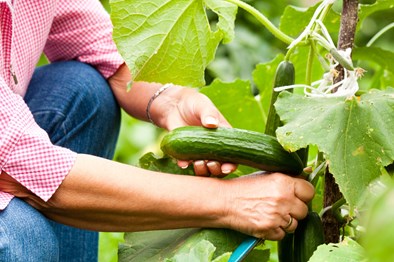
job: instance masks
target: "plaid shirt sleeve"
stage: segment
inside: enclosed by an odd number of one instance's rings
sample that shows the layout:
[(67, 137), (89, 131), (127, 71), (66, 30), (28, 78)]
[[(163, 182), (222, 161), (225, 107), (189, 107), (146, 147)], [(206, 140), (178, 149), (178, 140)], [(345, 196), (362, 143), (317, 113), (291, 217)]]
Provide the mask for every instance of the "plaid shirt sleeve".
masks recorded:
[[(13, 93), (2, 78), (0, 78), (0, 165), (1, 171), (10, 175), (28, 189), (41, 198), (46, 201), (51, 197), (70, 170), (74, 163), (76, 157), (76, 153), (64, 148), (53, 146), (46, 132), (37, 125), (29, 109), (23, 100), (21, 96)], [(0, 209), (4, 209), (13, 196), (0, 191)]]
[(44, 51), (50, 61), (67, 60), (77, 60), (88, 63), (94, 66), (107, 78), (113, 74), (124, 61), (118, 52), (112, 38), (112, 24), (108, 13), (98, 0), (59, 0), (56, 13)]

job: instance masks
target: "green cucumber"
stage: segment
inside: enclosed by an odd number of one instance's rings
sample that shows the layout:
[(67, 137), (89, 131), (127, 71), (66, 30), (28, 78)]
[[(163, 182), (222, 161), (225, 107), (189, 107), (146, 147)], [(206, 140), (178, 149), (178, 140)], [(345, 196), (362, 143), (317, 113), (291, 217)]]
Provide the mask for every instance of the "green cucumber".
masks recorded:
[[(295, 80), (295, 72), (294, 65), (289, 61), (282, 61), (278, 66), (276, 70), (275, 76), (274, 83), (272, 90), (270, 105), (267, 118), (265, 130), (265, 134), (273, 136), (276, 136), (276, 130), (281, 124), (279, 116), (278, 116), (274, 105), (280, 92), (276, 92), (273, 88), (290, 85), (294, 84)], [(294, 233), (287, 233), (282, 240), (277, 241), (278, 255), (278, 262), (294, 262)]]
[[(289, 61), (283, 61), (279, 63), (279, 64), (276, 70), (275, 75), (271, 98), (270, 105), (266, 122), (265, 131), (264, 133), (272, 136), (276, 136), (276, 129), (282, 124), (278, 115), (274, 106), (274, 105), (280, 92), (273, 91), (277, 87), (293, 85), (295, 82), (295, 69), (293, 64)], [(298, 154), (303, 162), (305, 167), (307, 162), (308, 152), (308, 148), (304, 148), (297, 151)], [(294, 90), (290, 89), (289, 91), (291, 92)]]
[(208, 129), (203, 127), (191, 126), (185, 126), (173, 130), (164, 136), (161, 143), (161, 149), (166, 154), (180, 160), (214, 160), (222, 162), (229, 162), (246, 165), (267, 171), (287, 173), (293, 175), (299, 175), (302, 171), (303, 167), (302, 162), (296, 153), (291, 153), (283, 149), (275, 137), (261, 133), (242, 129), (221, 127), (214, 129)]
[[(282, 61), (278, 66), (276, 70), (273, 88), (284, 86), (293, 85), (295, 81), (295, 72), (294, 65), (289, 61)], [(277, 99), (279, 92), (272, 90), (270, 105), (266, 123), (265, 131), (264, 133), (272, 136), (276, 136), (276, 130), (280, 125), (280, 119), (276, 112), (274, 105)]]
[(278, 256), (278, 261), (281, 262), (294, 262), (294, 233), (286, 233), (285, 237), (281, 240), (277, 242)]
[(321, 219), (319, 215), (313, 211), (309, 211), (305, 219), (299, 221), (297, 228), (294, 234), (294, 256), (295, 262), (307, 262), (310, 258), (318, 246), (325, 243), (324, 235), (324, 231)]

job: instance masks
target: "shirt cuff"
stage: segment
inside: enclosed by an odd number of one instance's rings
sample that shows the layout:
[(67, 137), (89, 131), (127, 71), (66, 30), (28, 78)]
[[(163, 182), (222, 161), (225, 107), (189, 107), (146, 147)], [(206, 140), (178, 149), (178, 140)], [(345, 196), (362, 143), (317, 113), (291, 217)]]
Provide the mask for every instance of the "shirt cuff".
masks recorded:
[(65, 148), (53, 145), (49, 139), (48, 135), (34, 122), (29, 128), (27, 128), (17, 143), (2, 170), (15, 179), (25, 187), (44, 201), (48, 201), (58, 188), (74, 164), (77, 153)]

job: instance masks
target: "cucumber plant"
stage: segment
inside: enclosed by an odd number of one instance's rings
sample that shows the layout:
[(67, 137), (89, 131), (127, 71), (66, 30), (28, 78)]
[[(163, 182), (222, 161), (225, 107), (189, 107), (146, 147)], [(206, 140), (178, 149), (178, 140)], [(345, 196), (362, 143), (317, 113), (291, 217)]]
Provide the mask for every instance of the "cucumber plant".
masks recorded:
[[(394, 145), (391, 138), (391, 132), (394, 128), (393, 114), (394, 76), (394, 51), (390, 44), (384, 45), (386, 39), (390, 39), (394, 6), (391, 0), (358, 1), (352, 0), (337, 1), (325, 0), (307, 8), (299, 8), (286, 4), (278, 26), (264, 14), (264, 9), (259, 1), (222, 0), (111, 0), (111, 15), (114, 25), (114, 39), (135, 80), (167, 82), (198, 88), (212, 100), (235, 128), (265, 133), (275, 71), (282, 60), (291, 62), (295, 69), (294, 83), (283, 83), (274, 90), (280, 93), (274, 107), (282, 124), (275, 132), (276, 139), (286, 151), (294, 152), (309, 147), (308, 162), (311, 172), (310, 177), (316, 186), (317, 194), (311, 205), (311, 210), (325, 216), (330, 211), (343, 225), (340, 243), (330, 243), (319, 245), (309, 261), (335, 261), (339, 255), (347, 262), (354, 257), (368, 259), (370, 242), (359, 241), (368, 230), (368, 223), (364, 223), (364, 217), (368, 217), (370, 202), (365, 192), (370, 192), (374, 181), (387, 177), (393, 172), (389, 167), (394, 159)], [(241, 15), (248, 18), (243, 20), (260, 30), (263, 39), (268, 38), (267, 45), (282, 42), (266, 50), (272, 60), (256, 65), (249, 79), (236, 79), (232, 81), (216, 78), (206, 85), (207, 73), (211, 72), (211, 78), (215, 78), (215, 57), (228, 47), (226, 51), (233, 50), (231, 45), (238, 40), (236, 22)], [(174, 238), (180, 253), (175, 248), (164, 257), (169, 261), (176, 261), (180, 257), (193, 257), (199, 261), (225, 261), (230, 251), (219, 246), (227, 242), (223, 238), (240, 240), (240, 235), (215, 235), (214, 230), (203, 241), (199, 240), (192, 254), (182, 247), (182, 238)], [(325, 168), (333, 176), (343, 198), (338, 202), (323, 207), (324, 180), (328, 177)], [(149, 163), (141, 163), (144, 167), (166, 169), (165, 163), (171, 166), (172, 160), (159, 158), (150, 158)], [(271, 247), (272, 253), (276, 252), (273, 246), (266, 242), (266, 246), (258, 247), (251, 256), (260, 256), (259, 261), (267, 261), (267, 249)], [(135, 256), (135, 246), (124, 245), (120, 259), (126, 261)], [(366, 40), (364, 27), (373, 22), (379, 27), (375, 35)], [(235, 175), (244, 175), (254, 170), (241, 165)], [(341, 37), (345, 31), (353, 27), (356, 34), (348, 39)], [(211, 253), (198, 253), (198, 250), (211, 250)], [(385, 183), (381, 188), (391, 187), (391, 183)], [(222, 253), (212, 251), (212, 245)], [(338, 35), (339, 45), (333, 44)], [(132, 233), (125, 238), (134, 239)], [(256, 96), (250, 90), (259, 91)], [(143, 244), (144, 251), (150, 248)], [(242, 52), (238, 48), (234, 54)], [(348, 9), (349, 5), (357, 8)], [(143, 234), (138, 237), (143, 241)]]

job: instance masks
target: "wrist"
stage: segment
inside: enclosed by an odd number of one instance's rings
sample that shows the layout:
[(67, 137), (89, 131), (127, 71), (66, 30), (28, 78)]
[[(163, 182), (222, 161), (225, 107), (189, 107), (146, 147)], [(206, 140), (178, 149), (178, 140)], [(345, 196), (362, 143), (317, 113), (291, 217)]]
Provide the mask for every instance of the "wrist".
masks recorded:
[(168, 83), (162, 86), (153, 94), (148, 102), (146, 109), (146, 116), (147, 120), (151, 122), (152, 124), (156, 125), (152, 118), (151, 113), (150, 114), (152, 104), (155, 100), (156, 99), (164, 92), (169, 88), (173, 87), (174, 86), (172, 83)]
[[(182, 91), (186, 89), (180, 86), (170, 84), (169, 86), (163, 85), (157, 88), (156, 92), (151, 96), (147, 104), (146, 111), (146, 116), (149, 121), (160, 127), (168, 129), (167, 124), (170, 113), (173, 109), (178, 107), (180, 101), (182, 96)], [(160, 93), (159, 96), (155, 94)], [(149, 118), (148, 115), (148, 110), (149, 112)]]

